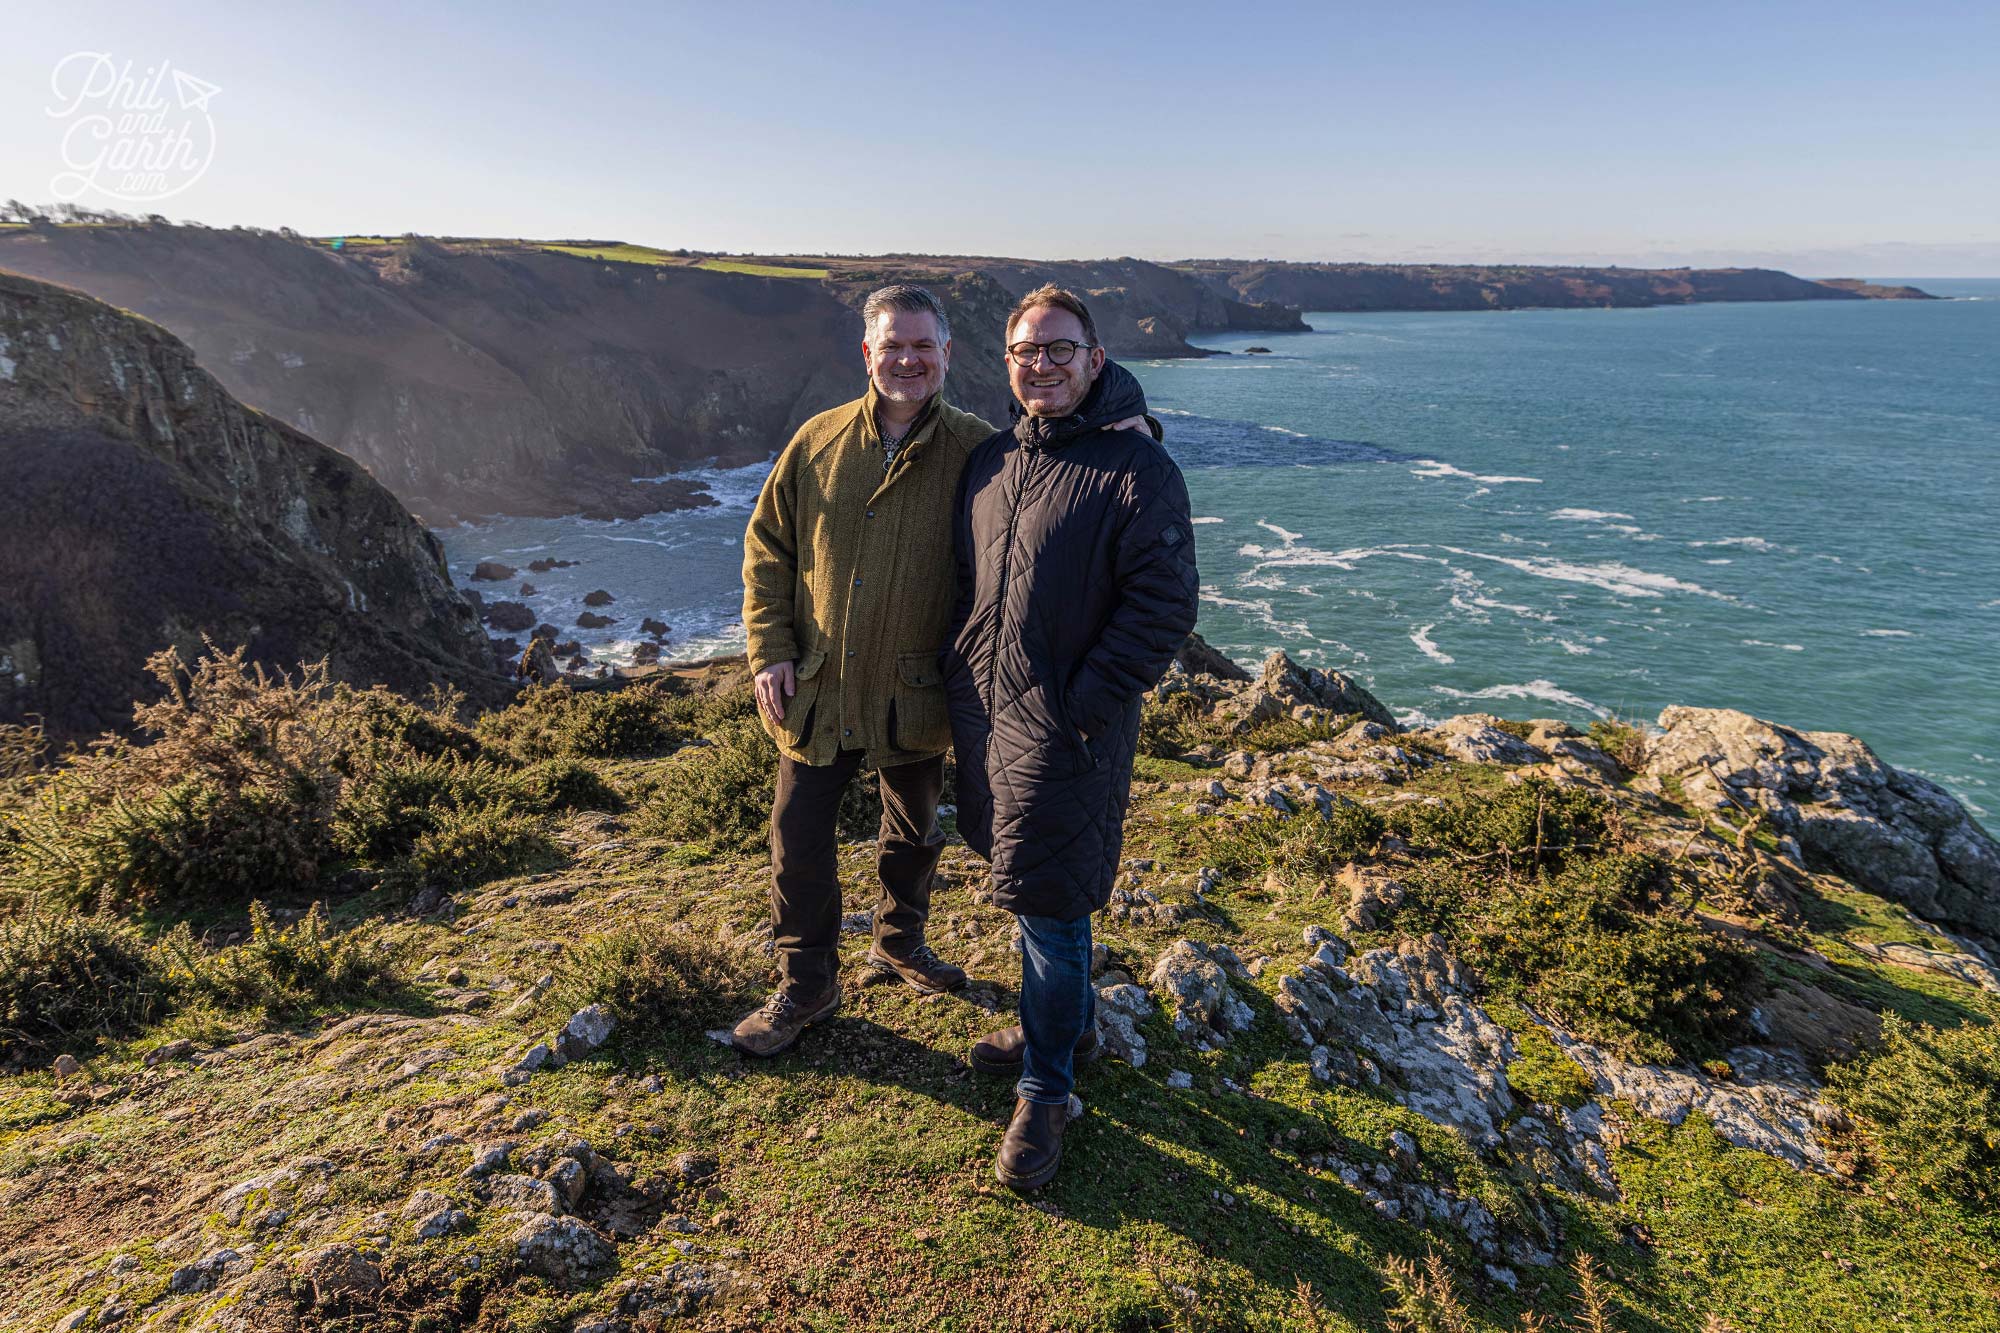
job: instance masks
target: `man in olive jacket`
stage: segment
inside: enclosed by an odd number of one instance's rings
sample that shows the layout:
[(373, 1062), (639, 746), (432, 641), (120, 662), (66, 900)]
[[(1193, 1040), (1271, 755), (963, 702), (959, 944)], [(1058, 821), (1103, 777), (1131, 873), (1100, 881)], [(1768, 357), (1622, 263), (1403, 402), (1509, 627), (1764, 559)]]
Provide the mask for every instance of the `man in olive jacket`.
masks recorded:
[(864, 306), (864, 351), (871, 382), (866, 396), (808, 419), (776, 461), (753, 512), (745, 538), (743, 618), (760, 715), (781, 753), (771, 826), (773, 934), (781, 980), (770, 1000), (733, 1029), (736, 1048), (754, 1056), (774, 1055), (839, 1006), (837, 949), (841, 915), (835, 827), (843, 789), (863, 764), (877, 770), (883, 809), (876, 865), (881, 883), (868, 962), (926, 993), (962, 986), (966, 973), (938, 957), (923, 941), (932, 877), (944, 840), (935, 818), (950, 732), (935, 650), (946, 636), (952, 610), (951, 509), (964, 458), (992, 427), (940, 398), (951, 349), (949, 322), (938, 298), (920, 287), (897, 285), (873, 293)]
[(1008, 320), (1009, 379), (1021, 409), (1013, 429), (982, 442), (967, 461), (954, 526), (960, 592), (951, 642), (942, 654), (957, 754), (958, 827), (969, 845), (993, 864), (993, 901), (1018, 916), (1023, 962), (1018, 1025), (988, 1034), (969, 1053), (975, 1068), (1017, 1077), (1015, 1109), (995, 1164), (1000, 1181), (1020, 1189), (1037, 1188), (1057, 1173), (1075, 1061), (1096, 1052), (1089, 918), (1107, 903), (1119, 862), (1143, 693), (1155, 684), (1195, 624), (1198, 590), (1187, 490), (1177, 465), (1148, 434), (1111, 425), (1145, 411), (1136, 379), (1105, 359), (1087, 308), (1072, 292), (1049, 286), (1025, 295)]

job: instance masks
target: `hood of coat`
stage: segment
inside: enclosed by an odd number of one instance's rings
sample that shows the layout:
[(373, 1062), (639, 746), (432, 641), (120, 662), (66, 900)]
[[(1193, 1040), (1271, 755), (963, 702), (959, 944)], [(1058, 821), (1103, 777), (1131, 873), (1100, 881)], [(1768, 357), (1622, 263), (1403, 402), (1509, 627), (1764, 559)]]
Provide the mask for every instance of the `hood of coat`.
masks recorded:
[(1137, 379), (1116, 362), (1107, 360), (1096, 380), (1075, 413), (1063, 418), (1029, 417), (1017, 400), (1010, 403), (1014, 435), (1024, 446), (1054, 448), (1084, 434), (1096, 431), (1125, 419), (1144, 415), (1147, 409), (1144, 391)]

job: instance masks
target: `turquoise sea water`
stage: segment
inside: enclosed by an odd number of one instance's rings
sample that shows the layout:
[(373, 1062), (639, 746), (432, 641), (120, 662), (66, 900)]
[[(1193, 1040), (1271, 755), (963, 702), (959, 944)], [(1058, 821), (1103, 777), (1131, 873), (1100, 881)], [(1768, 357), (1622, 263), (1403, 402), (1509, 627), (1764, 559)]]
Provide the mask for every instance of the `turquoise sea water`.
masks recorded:
[[(1307, 315), (1313, 333), (1208, 337), (1231, 357), (1134, 364), (1190, 482), (1204, 587), (1201, 632), (1242, 660), (1281, 646), (1302, 661), (1352, 670), (1405, 718), (1478, 710), (1516, 717), (1651, 717), (1671, 703), (1735, 707), (1802, 728), (1855, 731), (1892, 762), (1936, 777), (1984, 813), (1996, 807), (2000, 753), (2000, 281), (1921, 281), (1925, 289), (1969, 300), (1708, 305), (1641, 310)], [(722, 508), (624, 523), (521, 519), (442, 533), (461, 581), (476, 560), (554, 555), (586, 563), (532, 578), (537, 612), (568, 626), (591, 587), (615, 592), (628, 624), (664, 612), (683, 656), (740, 646), (736, 545), (763, 468), (710, 473)], [(584, 637), (616, 660), (625, 625)]]

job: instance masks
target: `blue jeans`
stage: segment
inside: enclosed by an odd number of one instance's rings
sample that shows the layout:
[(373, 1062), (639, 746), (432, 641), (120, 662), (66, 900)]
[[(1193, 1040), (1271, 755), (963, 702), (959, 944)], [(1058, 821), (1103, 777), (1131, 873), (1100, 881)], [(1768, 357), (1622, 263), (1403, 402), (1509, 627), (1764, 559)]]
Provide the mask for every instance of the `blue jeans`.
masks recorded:
[(1091, 982), (1091, 918), (1087, 915), (1072, 921), (1021, 914), (1022, 968), (1019, 1013), (1025, 1037), (1023, 1073), (1016, 1090), (1021, 1099), (1042, 1104), (1066, 1104), (1073, 1084), (1074, 1046), (1094, 1024), (1096, 995)]

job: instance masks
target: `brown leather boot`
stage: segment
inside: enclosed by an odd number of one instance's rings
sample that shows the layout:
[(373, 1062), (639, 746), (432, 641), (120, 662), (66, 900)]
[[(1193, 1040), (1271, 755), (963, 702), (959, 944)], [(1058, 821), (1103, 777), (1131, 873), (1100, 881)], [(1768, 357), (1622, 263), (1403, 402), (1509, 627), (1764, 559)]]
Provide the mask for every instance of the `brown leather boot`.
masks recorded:
[[(976, 1041), (970, 1049), (969, 1061), (974, 1068), (989, 1074), (1019, 1077), (1023, 1067), (1025, 1047), (1024, 1029), (1017, 1025), (990, 1033)], [(1102, 1053), (1097, 1031), (1093, 1026), (1080, 1036), (1073, 1049), (1073, 1062), (1079, 1064), (1094, 1060)]]
[(830, 1016), (838, 1010), (842, 997), (836, 984), (823, 997), (800, 999), (783, 989), (774, 993), (763, 1006), (740, 1021), (732, 1030), (732, 1044), (739, 1052), (760, 1058), (774, 1056), (791, 1046), (805, 1028)]
[(879, 971), (896, 977), (923, 993), (934, 994), (955, 990), (967, 982), (967, 972), (937, 956), (927, 944), (920, 943), (906, 951), (889, 952), (878, 942), (871, 946), (865, 962)]
[(1022, 1191), (1038, 1189), (1054, 1178), (1061, 1160), (1061, 1139), (1068, 1120), (1069, 1103), (1046, 1105), (1017, 1098), (1013, 1115), (995, 1162), (995, 1175), (1001, 1183)]

